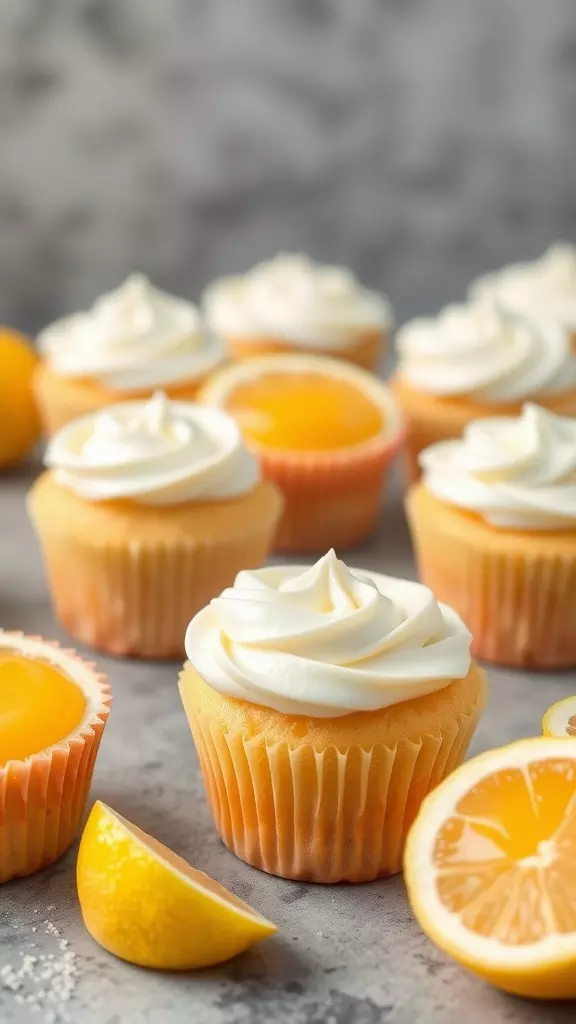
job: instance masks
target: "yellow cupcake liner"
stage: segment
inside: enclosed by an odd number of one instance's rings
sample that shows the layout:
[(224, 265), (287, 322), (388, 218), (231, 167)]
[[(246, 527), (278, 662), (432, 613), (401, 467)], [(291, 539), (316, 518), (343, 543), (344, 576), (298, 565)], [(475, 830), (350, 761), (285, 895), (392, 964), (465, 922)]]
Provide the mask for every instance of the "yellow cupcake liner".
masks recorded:
[(28, 496), (28, 507), (40, 542), (55, 615), (69, 633), (83, 643), (115, 654), (154, 658), (183, 657), (185, 631), (192, 616), (233, 581), (239, 570), (261, 566), (270, 548), (283, 504), (278, 490), (263, 482), (240, 498), (210, 503), (186, 503), (158, 508), (123, 502), (89, 503), (58, 482), (51, 470), (39, 477)]
[(24, 640), (37, 649), (38, 656), (52, 660), (70, 674), (86, 693), (89, 703), (87, 714), (79, 727), (70, 737), (24, 760), (12, 760), (0, 769), (0, 883), (31, 874), (52, 863), (65, 853), (74, 840), (79, 830), (89, 791), (96, 757), (109, 712), (111, 696), (105, 677), (96, 671), (94, 665), (81, 659), (74, 650), (61, 649), (58, 643), (35, 637), (23, 637), (23, 633), (1, 633), (2, 644)]
[(409, 496), (407, 505), (420, 577), (434, 592), (438, 599), (451, 605), (465, 621), (473, 636), (472, 651), (480, 659), (511, 667), (547, 669), (576, 667), (576, 629), (574, 623), (574, 596), (576, 592), (576, 533), (551, 535), (495, 530), (475, 517), (447, 507), (417, 487)]
[(252, 866), (283, 878), (322, 883), (363, 882), (400, 872), (406, 835), (424, 797), (463, 760), (484, 705), (484, 685), (481, 681), (473, 703), (460, 714), (414, 739), (400, 739), (390, 746), (378, 742), (368, 749), (357, 743), (343, 749), (333, 744), (319, 751), (310, 743), (269, 743), (265, 732), (249, 736), (184, 702), (198, 754), (215, 827), (229, 850)]
[(184, 651), (184, 635), (190, 619), (215, 596), (232, 583), (240, 569), (258, 567), (264, 562), (273, 534), (274, 522), (267, 524), (256, 524), (256, 531), (246, 536), (226, 537), (196, 543), (193, 538), (164, 545), (135, 541), (121, 546), (53, 535), (47, 530), (40, 534), (55, 616), (69, 633), (84, 644), (118, 655), (129, 655), (151, 659), (182, 658)]

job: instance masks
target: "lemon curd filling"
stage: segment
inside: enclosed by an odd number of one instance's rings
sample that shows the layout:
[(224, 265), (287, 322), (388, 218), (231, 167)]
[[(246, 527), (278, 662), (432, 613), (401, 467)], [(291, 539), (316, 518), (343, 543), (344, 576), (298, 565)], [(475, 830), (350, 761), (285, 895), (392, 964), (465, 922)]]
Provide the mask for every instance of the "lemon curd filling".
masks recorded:
[(81, 689), (60, 669), (47, 661), (36, 659), (11, 650), (2, 650), (0, 654), (0, 768), (12, 759), (24, 759), (57, 743), (69, 736), (80, 724), (84, 717), (86, 709), (86, 699)]
[(380, 433), (384, 425), (383, 413), (374, 402), (356, 386), (341, 378), (313, 373), (292, 374), (269, 373), (247, 382), (238, 384), (227, 401), (227, 409), (237, 420), (246, 438), (266, 447), (304, 451), (327, 451), (355, 445), (368, 441)]

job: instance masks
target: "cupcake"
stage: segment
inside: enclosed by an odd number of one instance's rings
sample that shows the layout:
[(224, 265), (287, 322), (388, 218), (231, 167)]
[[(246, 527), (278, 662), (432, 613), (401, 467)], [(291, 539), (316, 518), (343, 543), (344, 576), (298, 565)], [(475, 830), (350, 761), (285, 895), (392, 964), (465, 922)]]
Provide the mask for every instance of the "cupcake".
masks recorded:
[(473, 633), (473, 652), (480, 658), (510, 666), (554, 669), (576, 666), (576, 635), (573, 604), (576, 591), (576, 419), (559, 417), (536, 405), (526, 403), (519, 417), (493, 417), (469, 424), (460, 440), (437, 443), (421, 453), (423, 479), (408, 493), (407, 508), (421, 579), (456, 609)]
[(68, 849), (78, 832), (87, 798), (99, 745), (109, 712), (110, 693), (103, 677), (72, 651), (63, 650), (55, 643), (0, 630), (0, 882), (27, 875), (54, 862)]
[(553, 245), (537, 260), (509, 265), (497, 271), (479, 278), (470, 285), (471, 297), (492, 298), (513, 310), (530, 317), (545, 315), (557, 319), (571, 335), (574, 348), (576, 345), (576, 246), (562, 242)]
[(37, 342), (43, 359), (36, 373), (35, 386), (36, 396), (45, 431), (49, 435), (75, 418), (123, 400), (149, 397), (161, 387), (171, 397), (185, 401), (193, 398), (199, 386), (213, 370), (224, 361), (224, 344), (203, 326), (198, 310), (193, 304), (155, 289), (144, 275), (132, 275), (116, 290), (101, 297), (89, 310), (62, 318), (41, 332)]
[(237, 359), (266, 353), (301, 352), (339, 357), (374, 372), (385, 352), (388, 333), (392, 323), (391, 308), (386, 298), (360, 285), (349, 271), (341, 267), (323, 266), (302, 255), (281, 254), (272, 260), (256, 266), (245, 275), (226, 277), (212, 284), (204, 294), (202, 304), (207, 323), (220, 336), (226, 339), (231, 353)]
[(423, 585), (348, 567), (331, 551), (310, 568), (283, 565), (239, 574), (234, 585), (192, 619), (186, 635), (187, 662), (180, 677), (180, 692), (193, 735), (216, 828), (228, 848), (252, 866), (282, 877), (316, 882), (367, 881), (400, 871), (406, 833), (425, 795), (462, 760), (485, 702), (486, 688), (482, 673), (469, 659), (470, 634), (455, 612), (437, 602)]
[(324, 551), (327, 545), (344, 548), (360, 542), (373, 530), (379, 516), (387, 471), (402, 442), (402, 425), (396, 403), (388, 388), (373, 375), (342, 361), (307, 355), (270, 355), (228, 366), (201, 390), (200, 400), (227, 410), (239, 421), (246, 443), (259, 458), (264, 477), (280, 486), (286, 501), (274, 548), (285, 551)]
[(47, 471), (38, 478), (29, 495), (29, 509), (42, 549), (56, 617), (72, 636), (87, 644), (117, 654), (156, 658), (182, 657), (184, 631), (191, 616), (232, 580), (242, 567), (263, 563), (281, 512), (281, 498), (273, 484), (261, 482), (257, 460), (244, 448), (235, 421), (218, 411), (183, 402), (172, 402), (160, 393), (148, 401), (135, 401), (112, 406), (74, 421), (55, 435), (46, 452)]
[(404, 326), (397, 336), (398, 368), (392, 385), (407, 420), (407, 454), (409, 474), (413, 480), (419, 477), (418, 455), (422, 449), (436, 442), (459, 437), (469, 423), (484, 416), (519, 414), (523, 401), (532, 400), (554, 412), (564, 415), (576, 415), (576, 356), (572, 354), (570, 334), (564, 326), (549, 316), (529, 319), (485, 298), (466, 305), (450, 305), (435, 319), (417, 319)]

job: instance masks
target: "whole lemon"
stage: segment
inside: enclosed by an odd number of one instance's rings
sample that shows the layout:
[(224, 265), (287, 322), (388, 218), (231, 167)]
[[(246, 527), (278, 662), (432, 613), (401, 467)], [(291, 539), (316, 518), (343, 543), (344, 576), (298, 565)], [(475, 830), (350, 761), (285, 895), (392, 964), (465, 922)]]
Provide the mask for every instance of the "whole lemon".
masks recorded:
[(0, 326), (0, 468), (14, 465), (25, 458), (39, 437), (40, 427), (32, 386), (33, 377), (37, 361), (37, 357), (25, 336), (14, 330)]

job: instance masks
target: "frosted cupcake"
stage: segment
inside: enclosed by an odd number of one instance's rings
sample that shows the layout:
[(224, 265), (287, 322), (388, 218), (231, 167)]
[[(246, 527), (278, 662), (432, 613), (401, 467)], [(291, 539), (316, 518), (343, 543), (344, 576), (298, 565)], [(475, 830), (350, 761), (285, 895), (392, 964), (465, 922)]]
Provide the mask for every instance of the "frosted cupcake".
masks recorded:
[(523, 402), (530, 399), (559, 414), (576, 415), (576, 356), (572, 353), (570, 335), (564, 326), (549, 316), (529, 319), (514, 313), (491, 301), (484, 299), (465, 305), (448, 306), (436, 319), (417, 319), (404, 326), (397, 336), (398, 367), (393, 386), (406, 417), (408, 469), (413, 480), (419, 476), (418, 455), (422, 449), (436, 442), (459, 437), (468, 423), (484, 416), (519, 413)]
[(235, 421), (220, 412), (183, 402), (171, 402), (160, 393), (151, 400), (125, 403), (77, 419), (55, 435), (46, 452), (47, 471), (35, 482), (29, 497), (29, 509), (42, 547), (55, 614), (70, 634), (83, 642), (111, 653), (156, 658), (182, 657), (184, 631), (191, 616), (232, 580), (242, 567), (262, 564), (272, 541), (283, 503), (274, 485), (261, 481), (257, 460), (244, 448)]
[(89, 790), (96, 757), (109, 712), (110, 692), (103, 676), (72, 651), (62, 650), (57, 643), (0, 630), (0, 883), (32, 873), (54, 862), (69, 848), (79, 829)]
[(346, 567), (331, 551), (312, 567), (285, 566), (240, 573), (234, 584), (193, 619), (185, 636), (188, 659), (180, 678), (180, 691), (195, 741), (216, 828), (229, 849), (249, 864), (282, 877), (320, 882), (365, 881), (400, 871), (405, 835), (425, 795), (462, 760), (485, 701), (485, 681), (469, 657), (470, 634), (454, 611), (438, 603), (423, 585)]
[(246, 443), (258, 458), (264, 477), (278, 485), (284, 497), (284, 511), (275, 540), (276, 551), (324, 551), (328, 545), (337, 548), (351, 547), (365, 539), (375, 527), (381, 513), (388, 472), (404, 439), (403, 423), (394, 397), (382, 381), (364, 370), (338, 360), (308, 355), (266, 355), (230, 365), (212, 378), (199, 394), (201, 401), (221, 408), (237, 418)]
[(43, 359), (36, 375), (35, 391), (45, 430), (48, 435), (77, 417), (122, 400), (150, 397), (159, 387), (175, 399), (188, 400), (193, 398), (199, 386), (224, 359), (224, 344), (203, 325), (198, 310), (193, 304), (158, 290), (142, 275), (131, 275), (118, 290), (104, 295), (87, 311), (64, 317), (41, 332), (37, 342)]
[(423, 480), (408, 495), (407, 507), (421, 578), (443, 600), (451, 602), (473, 633), (473, 652), (480, 658), (517, 667), (554, 668), (576, 667), (576, 631), (574, 627), (574, 595), (576, 591), (576, 419), (558, 417), (535, 405), (526, 404), (520, 417), (494, 417), (470, 425), (460, 440), (435, 444), (421, 454)]
[(302, 352), (342, 358), (374, 372), (384, 353), (392, 319), (390, 306), (386, 298), (360, 285), (350, 271), (341, 267), (323, 266), (302, 255), (281, 254), (272, 260), (258, 265), (246, 274), (222, 278), (205, 291), (202, 304), (207, 322), (214, 332), (226, 339), (233, 357), (240, 358), (274, 352)]
[(537, 260), (509, 265), (497, 271), (479, 278), (470, 285), (470, 294), (474, 297), (491, 298), (528, 317), (551, 316), (558, 320), (572, 336), (572, 342), (576, 347), (576, 246), (560, 242), (553, 245)]

